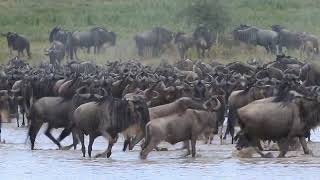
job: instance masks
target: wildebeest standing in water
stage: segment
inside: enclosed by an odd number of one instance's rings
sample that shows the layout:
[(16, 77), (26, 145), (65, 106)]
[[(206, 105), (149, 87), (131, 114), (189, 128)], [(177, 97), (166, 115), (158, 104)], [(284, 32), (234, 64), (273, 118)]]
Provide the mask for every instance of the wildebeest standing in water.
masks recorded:
[(82, 151), (84, 158), (85, 156), (84, 134), (89, 135), (88, 155), (91, 157), (92, 146), (95, 138), (101, 135), (108, 140), (109, 145), (106, 151), (100, 154), (96, 155), (96, 157), (103, 157), (107, 156), (109, 158), (111, 155), (112, 146), (116, 141), (119, 133), (133, 125), (137, 125), (144, 129), (146, 123), (148, 123), (150, 118), (148, 108), (146, 103), (144, 99), (140, 96), (133, 96), (127, 100), (116, 99), (111, 96), (106, 96), (98, 102), (91, 102), (84, 104), (80, 106), (75, 110), (73, 115), (75, 127), (80, 141), (82, 145)]
[[(62, 141), (65, 137), (69, 135), (72, 130), (72, 119), (73, 111), (80, 105), (87, 102), (93, 101), (96, 97), (91, 94), (82, 94), (76, 93), (72, 98), (54, 97), (44, 97), (39, 99), (31, 106), (30, 111), (29, 118), (31, 123), (29, 129), (28, 136), (30, 136), (31, 145), (31, 149), (33, 150), (36, 136), (42, 125), (42, 124), (47, 122), (48, 124), (47, 130), (45, 131), (45, 135), (50, 139), (61, 149), (60, 141)], [(54, 128), (64, 128), (60, 135), (58, 139), (56, 139), (52, 136), (51, 131)], [(73, 145), (75, 147), (78, 142), (73, 131), (73, 144), (67, 147), (69, 148)]]
[[(305, 134), (320, 123), (320, 97), (313, 98), (301, 97), (296, 97), (290, 94), (289, 97), (284, 100), (278, 101), (277, 98), (269, 98), (255, 101), (238, 110), (239, 118), (239, 122), (241, 129), (240, 133), (238, 135), (247, 140), (250, 146), (257, 146), (259, 140), (272, 140), (277, 141), (280, 149), (280, 153), (278, 157), (284, 157), (288, 150), (288, 144), (291, 139), (298, 137), (303, 148), (305, 154), (310, 154), (312, 153), (307, 146)], [(257, 148), (256, 147), (257, 152), (263, 157), (268, 157)], [(243, 144), (237, 144), (238, 148), (242, 148)]]
[(61, 62), (64, 58), (65, 54), (65, 48), (64, 44), (58, 41), (53, 41), (51, 44), (50, 48), (46, 50), (46, 55), (48, 55), (50, 60), (50, 64), (54, 65), (55, 67), (60, 66)]
[(10, 53), (10, 55), (12, 54), (12, 50), (18, 51), (18, 57), (21, 57), (21, 54), (23, 54), (23, 51), (26, 50), (28, 57), (31, 58), (30, 45), (30, 44), (29, 40), (25, 37), (15, 32), (6, 32), (8, 33), (3, 33), (1, 34), (7, 38), (7, 42)]
[[(210, 98), (210, 99), (204, 102), (204, 105), (209, 112), (201, 110), (187, 109), (186, 111), (154, 119), (146, 125), (146, 139), (144, 147), (142, 149), (140, 156), (144, 160), (150, 152), (162, 141), (164, 140), (172, 144), (175, 144), (182, 141), (187, 141), (191, 140), (192, 157), (195, 157), (196, 149), (195, 150), (196, 141), (198, 137), (206, 128), (210, 127), (215, 129), (216, 133), (218, 128), (217, 118), (213, 118), (211, 114), (212, 111), (217, 111), (221, 105), (218, 99), (214, 98)], [(191, 154), (190, 153), (189, 143), (188, 141), (187, 146), (188, 151), (187, 155)], [(215, 103), (212, 102), (215, 101)]]
[(140, 56), (144, 56), (144, 52), (145, 48), (151, 48), (152, 54), (152, 56), (158, 56), (163, 50), (164, 46), (170, 43), (172, 43), (171, 42), (173, 38), (173, 32), (162, 27), (156, 27), (151, 30), (137, 34), (134, 38), (138, 51), (138, 55)]

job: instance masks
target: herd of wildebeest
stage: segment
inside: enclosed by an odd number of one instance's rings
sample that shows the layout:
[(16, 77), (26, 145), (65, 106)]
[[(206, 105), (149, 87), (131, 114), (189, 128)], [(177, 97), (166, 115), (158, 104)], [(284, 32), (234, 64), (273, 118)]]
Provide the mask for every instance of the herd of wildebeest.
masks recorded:
[[(304, 53), (308, 58), (312, 58), (319, 53), (319, 41), (318, 37), (312, 34), (304, 32), (291, 31), (280, 25), (272, 25), (270, 29), (263, 29), (256, 26), (241, 24), (232, 31), (233, 41), (236, 41), (255, 46), (259, 45), (265, 48), (268, 53), (277, 54), (285, 53), (283, 47), (287, 50), (293, 50), (298, 49), (300, 52), (300, 59)], [(163, 27), (155, 27), (148, 31), (136, 34), (133, 38), (140, 57), (145, 56), (146, 51), (151, 52), (152, 56), (158, 56), (166, 50), (169, 44), (174, 43), (182, 60), (187, 58), (188, 50), (195, 47), (199, 58), (204, 58), (206, 51), (208, 56), (213, 45), (218, 42), (218, 38), (210, 29), (203, 25), (199, 25), (192, 33), (178, 32), (174, 32)], [(99, 53), (102, 47), (107, 44), (115, 47), (117, 37), (116, 33), (100, 26), (91, 27), (88, 31), (71, 31), (63, 29), (61, 26), (55, 26), (50, 32), (49, 36), (50, 48), (46, 49), (46, 54), (50, 59), (50, 64), (59, 65), (65, 56), (73, 61), (74, 57), (78, 60), (77, 52), (79, 48), (85, 48), (89, 54), (91, 48), (94, 47), (94, 53)], [(24, 36), (15, 32), (2, 33), (6, 38), (11, 55), (13, 50), (18, 51), (19, 58), (26, 49), (28, 57), (31, 57), (30, 45), (30, 41)]]
[[(302, 62), (290, 56), (277, 55), (275, 60), (270, 62), (249, 61), (245, 63), (236, 61), (228, 64), (221, 64), (215, 61), (208, 63), (186, 59), (186, 51), (193, 46), (197, 48), (200, 57), (204, 56), (206, 50), (210, 50), (214, 40), (212, 33), (202, 25), (191, 34), (175, 33), (174, 40), (178, 47), (182, 60), (172, 63), (163, 60), (157, 65), (147, 66), (138, 61), (114, 61), (101, 65), (87, 61), (70, 61), (64, 64), (60, 63), (66, 53), (72, 60), (78, 48), (85, 47), (90, 51), (90, 47), (94, 46), (94, 52), (98, 52), (104, 43), (109, 42), (114, 45), (116, 41), (116, 34), (101, 27), (96, 27), (87, 32), (68, 32), (59, 27), (52, 28), (49, 38), (53, 45), (47, 51), (51, 62), (33, 66), (20, 58), (25, 48), (30, 57), (30, 43), (24, 37), (12, 32), (6, 33), (9, 50), (18, 50), (19, 55), (0, 67), (0, 101), (1, 117), (7, 112), (17, 120), (17, 126), (27, 125), (32, 150), (34, 150), (36, 137), (43, 123), (48, 123), (45, 135), (61, 149), (76, 148), (80, 141), (83, 156), (87, 155), (83, 136), (89, 135), (88, 154), (91, 158), (92, 146), (96, 137), (101, 136), (108, 140), (108, 148), (95, 157), (110, 157), (112, 148), (120, 133), (125, 138), (123, 151), (131, 150), (140, 142), (141, 148), (140, 158), (145, 159), (152, 150), (159, 150), (158, 144), (163, 141), (173, 144), (181, 141), (187, 150), (187, 154), (195, 157), (197, 140), (202, 139), (211, 144), (214, 135), (219, 133), (221, 142), (230, 135), (232, 145), (235, 141), (237, 150), (251, 146), (264, 158), (271, 155), (263, 153), (262, 141), (272, 141), (278, 144), (280, 153), (278, 157), (284, 157), (293, 142), (300, 142), (305, 154), (313, 154), (307, 146), (306, 138), (310, 139), (310, 130), (316, 128), (320, 121), (320, 66), (313, 62)], [(278, 25), (273, 26), (273, 30), (265, 30), (243, 24), (233, 31), (234, 37), (241, 41), (264, 46), (268, 52), (277, 53), (282, 47), (299, 49), (310, 42), (312, 51), (318, 54), (318, 45), (311, 34), (297, 32), (294, 40), (294, 33)], [(134, 37), (140, 55), (143, 56), (144, 48), (151, 48), (154, 55), (161, 53), (166, 45), (173, 40), (173, 33), (165, 28), (157, 27), (149, 31), (139, 34)], [(68, 146), (62, 146), (61, 141), (71, 134), (74, 142)], [(64, 128), (58, 138), (52, 136), (51, 129)], [(227, 117), (227, 130), (223, 133), (225, 117)], [(240, 127), (239, 131), (235, 132), (236, 125)]]

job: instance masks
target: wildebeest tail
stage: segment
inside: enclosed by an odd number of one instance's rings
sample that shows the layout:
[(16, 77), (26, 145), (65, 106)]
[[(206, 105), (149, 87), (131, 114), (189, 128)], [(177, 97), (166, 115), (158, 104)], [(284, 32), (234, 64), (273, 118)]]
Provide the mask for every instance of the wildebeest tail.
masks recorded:
[(150, 127), (149, 126), (151, 125), (147, 124), (145, 127), (145, 143), (142, 149), (146, 148), (150, 142), (151, 132), (150, 131)]
[(30, 44), (29, 41), (26, 46), (26, 49), (28, 57), (31, 58)]

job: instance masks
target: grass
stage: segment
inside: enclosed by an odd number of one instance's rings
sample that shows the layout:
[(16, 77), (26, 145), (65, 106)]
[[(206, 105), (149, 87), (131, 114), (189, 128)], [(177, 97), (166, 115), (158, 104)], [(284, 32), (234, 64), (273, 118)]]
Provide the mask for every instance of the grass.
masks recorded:
[[(147, 30), (158, 25), (166, 27), (175, 31), (181, 31), (190, 32), (195, 28), (182, 20), (180, 12), (188, 6), (194, 0), (89, 0), (54, 0), (0, 0), (0, 22), (1, 32), (14, 31), (21, 33), (28, 37), (32, 43), (31, 47), (33, 54), (32, 63), (37, 63), (48, 58), (44, 56), (43, 50), (49, 46), (48, 39), (49, 32), (53, 26), (60, 25), (67, 29), (74, 30), (86, 30), (95, 25), (101, 25), (117, 33), (119, 39), (116, 47), (107, 49), (105, 53), (97, 56), (89, 55), (82, 53), (78, 55), (85, 59), (93, 60), (102, 63), (107, 60), (124, 59), (138, 59), (132, 38), (136, 33)], [(320, 28), (319, 24), (320, 14), (320, 0), (224, 0), (230, 10), (232, 20), (225, 33), (227, 35), (236, 26), (241, 23), (253, 24), (264, 28), (268, 28), (273, 24), (281, 24), (298, 31), (306, 31), (320, 36)], [(223, 46), (219, 45), (214, 48), (211, 53), (212, 58), (227, 61), (237, 60), (244, 61), (250, 58), (272, 59), (273, 57), (265, 54), (264, 50), (260, 48), (256, 49), (249, 49), (246, 47), (230, 46)], [(147, 58), (142, 61), (149, 63), (157, 62), (160, 59), (167, 58), (173, 61), (178, 59), (177, 53), (173, 49), (158, 59)], [(6, 43), (4, 38), (0, 38), (0, 62), (5, 63), (9, 58)], [(195, 58), (195, 53), (191, 51), (191, 56)], [(292, 55), (298, 55), (294, 51)]]

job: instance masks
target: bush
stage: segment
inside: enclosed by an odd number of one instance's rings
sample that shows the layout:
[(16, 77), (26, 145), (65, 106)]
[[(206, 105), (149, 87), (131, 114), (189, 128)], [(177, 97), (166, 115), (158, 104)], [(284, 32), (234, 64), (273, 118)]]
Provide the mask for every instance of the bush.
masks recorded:
[(182, 15), (189, 25), (193, 25), (197, 26), (200, 25), (204, 25), (211, 29), (212, 31), (219, 32), (223, 32), (228, 26), (231, 21), (230, 12), (229, 13), (229, 8), (224, 0), (197, 0), (191, 3), (190, 3), (188, 7), (187, 8), (183, 10)]

